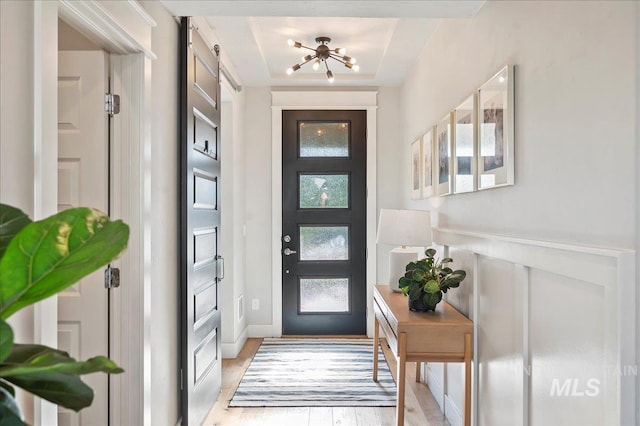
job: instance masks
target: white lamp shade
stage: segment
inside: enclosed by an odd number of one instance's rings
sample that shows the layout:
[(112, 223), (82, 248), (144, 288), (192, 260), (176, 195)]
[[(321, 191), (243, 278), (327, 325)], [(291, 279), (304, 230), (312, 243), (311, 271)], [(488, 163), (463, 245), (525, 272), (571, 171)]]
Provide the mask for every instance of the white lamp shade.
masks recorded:
[(417, 246), (424, 247), (432, 244), (431, 227), (431, 218), (430, 211), (420, 210), (403, 210), (381, 209), (377, 234), (377, 243), (398, 246)]

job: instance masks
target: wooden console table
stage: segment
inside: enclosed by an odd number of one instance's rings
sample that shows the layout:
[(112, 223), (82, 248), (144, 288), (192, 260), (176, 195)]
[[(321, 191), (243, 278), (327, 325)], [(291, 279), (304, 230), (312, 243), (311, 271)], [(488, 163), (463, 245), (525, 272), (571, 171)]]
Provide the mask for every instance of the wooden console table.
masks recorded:
[(376, 285), (374, 292), (374, 302), (375, 322), (374, 327), (373, 380), (377, 381), (379, 331), (380, 327), (397, 361), (397, 397), (396, 420), (398, 426), (403, 426), (404, 420), (405, 379), (406, 362), (416, 362), (416, 381), (420, 380), (419, 370), (422, 361), (435, 362), (465, 362), (464, 422), (464, 426), (470, 426), (471, 410), (471, 368), (473, 323), (444, 300), (439, 304), (435, 312), (417, 313), (409, 310), (407, 298), (400, 293), (393, 293), (388, 285)]

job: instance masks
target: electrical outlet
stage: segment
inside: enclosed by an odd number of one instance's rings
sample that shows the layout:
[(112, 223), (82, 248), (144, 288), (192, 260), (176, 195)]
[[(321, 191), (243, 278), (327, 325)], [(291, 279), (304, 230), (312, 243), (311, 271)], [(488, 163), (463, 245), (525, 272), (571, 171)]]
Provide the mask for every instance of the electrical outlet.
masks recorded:
[(259, 299), (254, 299), (256, 298), (252, 299), (252, 310), (259, 310)]

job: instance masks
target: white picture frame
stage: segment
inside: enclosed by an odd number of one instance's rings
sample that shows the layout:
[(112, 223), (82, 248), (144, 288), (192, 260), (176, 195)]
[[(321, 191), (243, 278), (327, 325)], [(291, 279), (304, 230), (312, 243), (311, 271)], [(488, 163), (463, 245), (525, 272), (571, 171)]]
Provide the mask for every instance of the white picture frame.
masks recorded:
[(435, 195), (434, 157), (434, 136), (437, 128), (433, 125), (422, 137), (422, 151), (421, 155), (422, 163), (421, 183), (422, 193), (422, 198), (428, 198)]
[(452, 163), (451, 159), (452, 149), (451, 143), (452, 113), (450, 112), (437, 123), (434, 146), (434, 171), (436, 194), (440, 196), (451, 194), (452, 186)]
[(453, 112), (452, 143), (452, 159), (453, 167), (452, 174), (453, 194), (472, 192), (477, 190), (477, 121), (478, 117), (477, 110), (477, 95), (474, 93), (468, 97), (455, 108)]
[(479, 88), (477, 95), (477, 106), (478, 140), (477, 144), (478, 158), (477, 162), (478, 174), (478, 189), (481, 190), (505, 186), (514, 185), (514, 89), (513, 66), (508, 64)]
[(411, 194), (411, 199), (420, 199), (422, 196), (421, 188), (422, 184), (421, 179), (422, 170), (421, 165), (422, 160), (421, 145), (421, 137), (412, 142), (411, 147), (411, 174), (410, 178)]

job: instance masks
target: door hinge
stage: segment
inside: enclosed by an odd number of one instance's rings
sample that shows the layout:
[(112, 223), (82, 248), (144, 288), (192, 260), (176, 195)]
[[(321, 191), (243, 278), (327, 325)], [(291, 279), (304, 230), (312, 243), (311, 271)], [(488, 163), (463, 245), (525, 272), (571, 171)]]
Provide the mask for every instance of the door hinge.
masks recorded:
[(109, 265), (104, 272), (104, 284), (106, 289), (116, 288), (120, 286), (120, 270), (117, 268), (113, 268)]
[(120, 96), (115, 94), (105, 93), (105, 112), (111, 116), (119, 114), (120, 110)]

